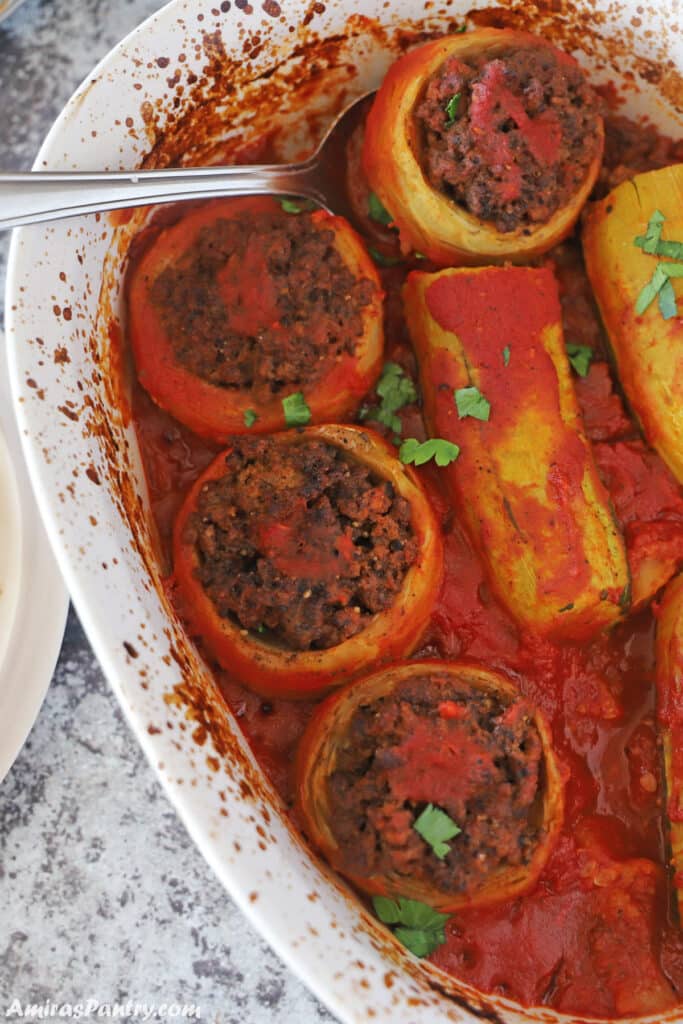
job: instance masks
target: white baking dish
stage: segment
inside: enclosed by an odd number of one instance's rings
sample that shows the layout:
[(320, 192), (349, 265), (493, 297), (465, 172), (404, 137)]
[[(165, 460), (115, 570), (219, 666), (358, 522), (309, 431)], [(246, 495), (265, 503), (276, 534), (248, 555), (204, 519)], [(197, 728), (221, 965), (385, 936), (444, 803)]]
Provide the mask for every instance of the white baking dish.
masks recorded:
[[(32, 479), (58, 560), (93, 646), (139, 740), (193, 838), (227, 889), (280, 955), (343, 1021), (406, 1024), (491, 1020), (545, 1021), (562, 1019), (550, 1011), (524, 1011), (498, 998), (484, 998), (403, 952), (310, 853), (291, 829), (206, 671), (165, 598), (147, 524), (145, 486), (119, 380), (120, 352), (112, 326), (121, 316), (121, 267), (140, 214), (128, 223), (102, 214), (16, 232), (11, 249), (6, 306), (14, 402)], [(199, 88), (208, 101), (193, 121), (207, 126), (208, 138), (188, 152), (188, 134), (175, 132), (173, 145), (157, 143), (157, 158), (216, 159), (215, 131), (253, 137), (273, 125), (288, 126), (288, 156), (301, 150), (322, 129), (341, 100), (376, 85), (406, 35), (459, 24), (469, 7), (457, 1), (442, 6), (409, 0), (387, 6), (382, 0), (345, 0), (312, 6), (309, 2), (222, 4), (213, 9), (199, 0), (174, 0), (113, 50), (72, 98), (45, 141), (35, 166), (56, 169), (128, 168), (138, 166), (165, 129), (186, 115)], [(683, 33), (672, 32), (678, 4), (668, 1), (646, 12), (634, 2), (525, 3), (505, 3), (518, 25), (531, 26), (576, 54), (597, 81), (626, 83), (624, 98), (631, 113), (647, 111), (661, 125), (680, 134), (681, 119), (674, 106), (683, 93), (676, 68), (683, 68)], [(317, 115), (302, 123), (301, 103)]]

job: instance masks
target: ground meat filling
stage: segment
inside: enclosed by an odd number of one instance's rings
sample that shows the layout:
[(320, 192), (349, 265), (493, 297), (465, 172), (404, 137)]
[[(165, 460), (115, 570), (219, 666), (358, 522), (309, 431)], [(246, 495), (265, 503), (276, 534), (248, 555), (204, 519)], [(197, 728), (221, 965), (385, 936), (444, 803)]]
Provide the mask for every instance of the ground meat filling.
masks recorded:
[(394, 601), (417, 554), (417, 544), (411, 524), (409, 506), (388, 481), (379, 477), (332, 445), (315, 439), (289, 446), (267, 438), (237, 438), (226, 458), (226, 475), (203, 486), (194, 515), (189, 520), (186, 540), (195, 545), (199, 563), (197, 575), (220, 616), (234, 620), (242, 627), (298, 651), (333, 647), (364, 629), (374, 615), (387, 609)]
[(368, 279), (354, 277), (334, 245), (335, 235), (330, 229), (316, 227), (310, 216), (274, 212), (219, 220), (201, 231), (194, 247), (161, 273), (151, 284), (150, 294), (180, 364), (195, 375), (218, 387), (253, 390), (255, 399), (267, 401), (285, 389), (315, 383), (342, 355), (353, 353), (363, 332), (363, 311), (375, 296), (375, 285)]
[(481, 220), (492, 222), (498, 231), (508, 232), (544, 223), (569, 199), (583, 181), (598, 146), (598, 101), (577, 65), (548, 48), (537, 46), (500, 55), (494, 59), (448, 59), (429, 83), (415, 114), (424, 139), (423, 167), (431, 184)]
[[(507, 704), (493, 696), (459, 687), (450, 677), (434, 675), (404, 681), (388, 696), (357, 709), (338, 752), (335, 770), (328, 779), (329, 823), (346, 860), (345, 870), (360, 877), (384, 873), (423, 881), (451, 894), (475, 891), (498, 868), (528, 864), (543, 831), (537, 820), (542, 782), (542, 743), (526, 702), (518, 698)], [(429, 803), (444, 811), (462, 831), (449, 841), (450, 851), (441, 860), (413, 826)]]

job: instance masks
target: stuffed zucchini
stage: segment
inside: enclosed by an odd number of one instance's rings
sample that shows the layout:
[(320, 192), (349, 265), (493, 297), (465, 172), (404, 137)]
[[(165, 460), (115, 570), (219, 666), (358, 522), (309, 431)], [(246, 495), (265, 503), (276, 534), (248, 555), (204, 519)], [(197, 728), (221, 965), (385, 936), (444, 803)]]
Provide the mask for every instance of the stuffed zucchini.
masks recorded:
[(683, 479), (683, 322), (678, 314), (676, 298), (683, 294), (683, 264), (677, 261), (683, 259), (683, 163), (640, 174), (616, 187), (606, 198), (592, 205), (586, 219), (582, 238), (586, 268), (616, 360), (620, 382), (647, 439), (666, 462), (680, 483)]
[(547, 724), (503, 675), (478, 665), (419, 661), (397, 665), (358, 681), (331, 696), (317, 711), (302, 741), (297, 760), (298, 803), (309, 837), (339, 871), (368, 893), (418, 900), (440, 910), (451, 911), (462, 907), (488, 905), (518, 896), (533, 886), (554, 847), (564, 814), (563, 781)]
[(445, 270), (435, 274), (411, 272), (403, 289), (406, 317), (419, 360), (425, 415), (430, 433), (460, 446), (460, 457), (444, 470), (453, 499), (485, 563), (497, 595), (525, 628), (566, 638), (586, 635), (617, 620), (628, 604), (629, 576), (623, 538), (615, 521), (583, 429), (563, 342), (557, 286), (550, 268), (493, 268)]
[(569, 233), (596, 180), (603, 152), (603, 127), (596, 99), (575, 60), (544, 41), (525, 32), (487, 28), (434, 40), (409, 52), (389, 69), (367, 119), (363, 157), (367, 180), (399, 229), (404, 250), (416, 250), (441, 265), (477, 264), (508, 260), (523, 261), (548, 250)]

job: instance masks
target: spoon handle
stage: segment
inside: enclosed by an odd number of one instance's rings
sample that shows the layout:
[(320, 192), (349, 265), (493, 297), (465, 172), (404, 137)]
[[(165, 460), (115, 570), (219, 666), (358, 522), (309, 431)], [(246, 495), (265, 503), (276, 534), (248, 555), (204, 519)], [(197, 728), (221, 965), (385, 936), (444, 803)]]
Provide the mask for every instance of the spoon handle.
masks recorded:
[(224, 196), (270, 194), (305, 196), (326, 207), (328, 202), (316, 183), (316, 161), (311, 160), (301, 164), (194, 168), (172, 168), (157, 170), (111, 172), (37, 172), (22, 173), (0, 172), (0, 230), (94, 212), (210, 196)]

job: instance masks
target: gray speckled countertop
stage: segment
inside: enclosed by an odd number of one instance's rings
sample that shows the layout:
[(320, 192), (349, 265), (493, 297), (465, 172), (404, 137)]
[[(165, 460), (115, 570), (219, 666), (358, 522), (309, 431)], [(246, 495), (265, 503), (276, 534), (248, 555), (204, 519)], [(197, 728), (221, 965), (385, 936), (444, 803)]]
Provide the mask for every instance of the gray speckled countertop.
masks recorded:
[[(41, 713), (19, 758), (0, 788), (0, 1019), (20, 1019), (6, 1015), (14, 1000), (30, 1004), (98, 1003), (198, 1004), (202, 1019), (227, 1024), (320, 1024), (333, 1019), (286, 969), (242, 917), (193, 846), (132, 737), (76, 617), (72, 611), (56, 672)], [(27, 0), (0, 27), (0, 167), (29, 170), (44, 134), (74, 89), (101, 57), (132, 28), (161, 5), (154, 0)], [(8, 237), (0, 236), (0, 310), (2, 305)]]

